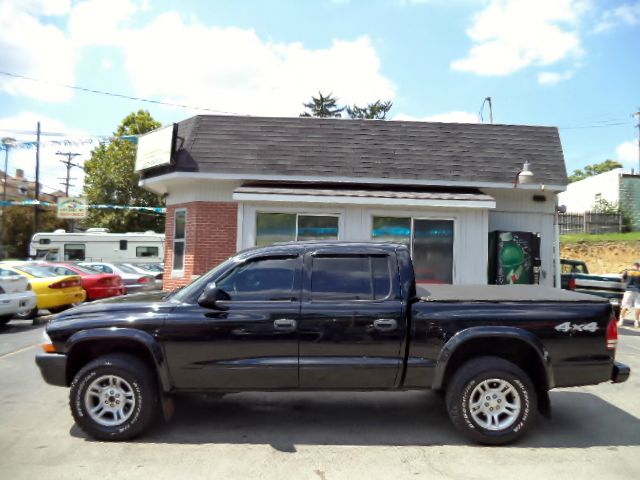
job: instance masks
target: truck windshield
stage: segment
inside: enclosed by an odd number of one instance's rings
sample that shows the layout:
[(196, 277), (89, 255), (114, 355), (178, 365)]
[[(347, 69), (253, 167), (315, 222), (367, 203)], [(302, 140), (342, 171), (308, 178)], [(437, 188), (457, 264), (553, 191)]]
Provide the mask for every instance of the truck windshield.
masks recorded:
[(186, 302), (190, 298), (200, 293), (211, 280), (218, 277), (219, 273), (226, 271), (229, 267), (235, 263), (235, 258), (231, 257), (208, 272), (202, 275), (191, 283), (172, 294), (171, 292), (166, 298), (170, 298), (179, 302)]

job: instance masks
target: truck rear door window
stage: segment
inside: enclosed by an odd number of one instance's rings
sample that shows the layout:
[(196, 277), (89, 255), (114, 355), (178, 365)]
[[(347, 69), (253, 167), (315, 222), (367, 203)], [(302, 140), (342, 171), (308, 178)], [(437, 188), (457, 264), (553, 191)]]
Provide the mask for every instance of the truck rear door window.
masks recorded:
[(388, 256), (381, 255), (379, 256), (352, 256), (313, 256), (311, 286), (311, 294), (312, 300), (380, 300), (388, 297), (391, 289), (390, 269)]

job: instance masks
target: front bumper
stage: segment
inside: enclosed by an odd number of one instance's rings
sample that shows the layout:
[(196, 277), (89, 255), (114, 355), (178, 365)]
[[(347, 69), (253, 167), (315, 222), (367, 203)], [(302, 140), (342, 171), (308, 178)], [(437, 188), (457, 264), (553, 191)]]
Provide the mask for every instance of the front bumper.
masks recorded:
[(625, 382), (629, 378), (630, 372), (630, 367), (626, 365), (619, 362), (615, 362), (613, 367), (611, 381), (612, 379), (612, 383), (620, 383)]
[(67, 386), (66, 377), (66, 367), (67, 359), (66, 355), (51, 353), (45, 353), (41, 352), (36, 354), (36, 363), (40, 370), (42, 376), (46, 383), (57, 386)]

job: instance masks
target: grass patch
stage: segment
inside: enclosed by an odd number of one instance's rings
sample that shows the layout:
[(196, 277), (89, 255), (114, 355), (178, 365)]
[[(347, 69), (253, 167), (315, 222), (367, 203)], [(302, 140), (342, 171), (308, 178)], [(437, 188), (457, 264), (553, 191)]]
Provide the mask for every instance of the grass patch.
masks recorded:
[(614, 242), (627, 242), (640, 241), (640, 232), (630, 232), (626, 233), (615, 233), (593, 234), (568, 234), (560, 236), (560, 244), (586, 243), (603, 242), (609, 241)]

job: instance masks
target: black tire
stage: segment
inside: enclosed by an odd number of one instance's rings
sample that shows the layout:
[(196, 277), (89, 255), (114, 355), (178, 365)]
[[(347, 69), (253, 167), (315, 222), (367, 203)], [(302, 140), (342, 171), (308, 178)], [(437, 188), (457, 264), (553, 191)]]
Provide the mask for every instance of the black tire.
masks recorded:
[(0, 316), (0, 327), (4, 326), (5, 325), (12, 319), (13, 315), (2, 315), (4, 316)]
[[(108, 354), (100, 357), (90, 362), (77, 373), (71, 385), (70, 394), (70, 409), (76, 423), (85, 433), (98, 440), (118, 441), (130, 439), (140, 434), (149, 427), (158, 410), (158, 392), (154, 373), (145, 363), (133, 356), (124, 354)], [(129, 387), (134, 403), (127, 414), (127, 418), (116, 425), (104, 425), (95, 420), (87, 409), (87, 390), (96, 382), (108, 375), (119, 378)], [(101, 403), (104, 398), (101, 393), (98, 398), (97, 403)], [(117, 422), (114, 414), (111, 421)]]
[[(500, 357), (476, 357), (458, 368), (447, 388), (446, 405), (451, 420), (456, 428), (469, 438), (479, 443), (489, 445), (504, 445), (515, 441), (523, 436), (535, 422), (537, 414), (537, 396), (535, 388), (529, 376), (518, 366)], [(492, 398), (488, 403), (482, 398), (482, 405), (472, 415), (471, 406), (472, 399), (478, 401), (483, 382), (495, 379), (500, 382), (488, 382), (485, 386), (493, 386), (509, 384), (512, 388), (503, 399), (505, 403), (495, 403), (501, 398), (498, 392), (498, 399)], [(502, 429), (498, 424), (489, 429), (479, 421), (489, 421), (489, 417), (482, 412), (496, 407), (494, 415), (498, 422), (506, 424)], [(519, 402), (519, 413), (515, 414), (506, 410), (505, 405), (508, 401), (509, 405)]]
[(35, 318), (37, 316), (38, 312), (38, 308), (34, 307), (33, 309), (27, 312), (15, 314), (14, 318), (22, 320), (26, 320)]

